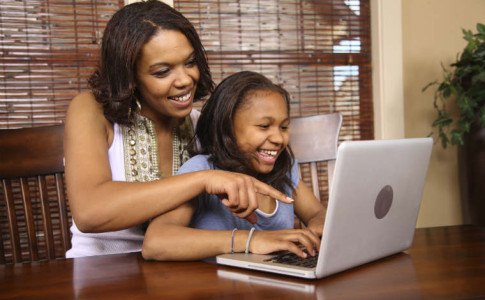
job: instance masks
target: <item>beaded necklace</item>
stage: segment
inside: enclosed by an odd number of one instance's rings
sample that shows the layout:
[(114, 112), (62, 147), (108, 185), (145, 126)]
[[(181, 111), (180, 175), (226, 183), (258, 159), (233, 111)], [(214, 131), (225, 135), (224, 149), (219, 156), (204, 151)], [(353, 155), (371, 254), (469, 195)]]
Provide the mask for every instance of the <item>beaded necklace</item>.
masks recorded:
[[(136, 113), (135, 120), (131, 126), (121, 126), (123, 139), (125, 175), (127, 181), (135, 181), (144, 182), (156, 180), (165, 177), (160, 170), (158, 155), (158, 145), (155, 128), (153, 122), (149, 119)], [(194, 133), (191, 119), (188, 115), (180, 126), (173, 128), (172, 135), (172, 175), (176, 174), (179, 168), (189, 157), (187, 146)]]

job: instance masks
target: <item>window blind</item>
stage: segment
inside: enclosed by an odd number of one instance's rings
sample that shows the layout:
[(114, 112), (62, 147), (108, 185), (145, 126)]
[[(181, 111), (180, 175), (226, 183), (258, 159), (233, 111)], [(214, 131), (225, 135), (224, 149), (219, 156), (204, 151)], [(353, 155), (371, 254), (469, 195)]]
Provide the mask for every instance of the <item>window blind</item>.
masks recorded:
[(194, 25), (198, 31), (208, 54), (210, 67), (216, 82), (230, 74), (243, 70), (251, 70), (261, 72), (274, 81), (283, 85), (292, 94), (291, 116), (301, 116), (340, 111), (345, 118), (341, 134), (342, 140), (373, 139), (373, 118), (371, 92), (370, 13), (368, 0), (316, 0), (312, 1), (292, 0), (174, 0), (174, 7), (183, 13)]
[[(371, 94), (370, 13), (369, 0), (174, 0), (174, 7), (183, 13), (195, 26), (207, 51), (210, 65), (216, 83), (228, 75), (241, 70), (259, 71), (274, 81), (284, 86), (292, 95), (291, 116), (304, 116), (338, 111), (344, 114), (340, 140), (373, 139), (373, 118)], [(123, 5), (124, 0), (21, 0), (1, 0), (0, 8), (0, 128), (32, 127), (63, 122), (70, 99), (86, 87), (86, 81), (96, 65), (100, 39), (106, 23), (114, 12)], [(323, 183), (327, 179), (323, 165), (318, 169)], [(322, 199), (327, 199), (325, 189), (321, 191)]]
[[(292, 96), (291, 109), (291, 116), (305, 116), (340, 111), (343, 115), (343, 123), (339, 140), (373, 139), (373, 119), (371, 85), (370, 14), (369, 0), (187, 0), (174, 0), (174, 7), (184, 14), (194, 25), (200, 34), (202, 42), (207, 52), (214, 80), (218, 83), (225, 77), (237, 71), (248, 70), (261, 72), (275, 82), (284, 86)], [(326, 182), (326, 165), (322, 164), (318, 166), (319, 182)], [(323, 183), (320, 187), (321, 199), (328, 199), (328, 188)], [(303, 180), (308, 181), (309, 169), (302, 166)]]
[(105, 0), (101, 1), (87, 0), (1, 0), (0, 6), (0, 128), (32, 127), (63, 122), (70, 99), (87, 87), (86, 81), (97, 63), (99, 42), (106, 22), (116, 10), (123, 6), (123, 0)]

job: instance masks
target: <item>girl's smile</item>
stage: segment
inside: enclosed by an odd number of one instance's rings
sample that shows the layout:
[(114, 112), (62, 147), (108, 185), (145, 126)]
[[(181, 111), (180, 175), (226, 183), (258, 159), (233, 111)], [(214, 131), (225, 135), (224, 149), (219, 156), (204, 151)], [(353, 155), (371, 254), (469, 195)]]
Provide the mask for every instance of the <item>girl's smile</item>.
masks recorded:
[(237, 143), (242, 152), (246, 154), (251, 158), (251, 162), (253, 169), (259, 173), (267, 173), (271, 172), (281, 152), (284, 151), (288, 144), (289, 138), (288, 125), (289, 127), (289, 119), (286, 102), (282, 95), (273, 91), (261, 90), (248, 94), (242, 105), (235, 111), (234, 120), (234, 131)]

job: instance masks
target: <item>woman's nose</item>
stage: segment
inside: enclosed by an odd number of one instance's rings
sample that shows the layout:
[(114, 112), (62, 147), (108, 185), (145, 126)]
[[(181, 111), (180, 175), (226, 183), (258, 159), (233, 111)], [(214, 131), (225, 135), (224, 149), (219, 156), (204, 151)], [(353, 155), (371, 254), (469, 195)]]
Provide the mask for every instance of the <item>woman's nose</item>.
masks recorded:
[(180, 68), (176, 73), (176, 77), (174, 83), (175, 86), (178, 87), (184, 87), (191, 84), (192, 83), (192, 79), (190, 75), (189, 71), (184, 68)]

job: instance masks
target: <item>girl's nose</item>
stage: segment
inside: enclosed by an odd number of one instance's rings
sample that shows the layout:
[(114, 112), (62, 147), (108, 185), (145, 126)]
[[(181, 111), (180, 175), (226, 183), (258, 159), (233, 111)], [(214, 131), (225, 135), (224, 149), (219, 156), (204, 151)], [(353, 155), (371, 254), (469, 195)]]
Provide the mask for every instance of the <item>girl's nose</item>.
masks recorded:
[(284, 138), (283, 134), (280, 129), (275, 129), (270, 136), (269, 140), (273, 143), (276, 144), (282, 144), (284, 140)]

